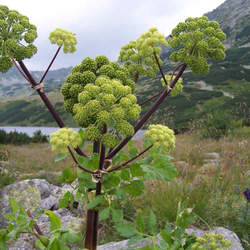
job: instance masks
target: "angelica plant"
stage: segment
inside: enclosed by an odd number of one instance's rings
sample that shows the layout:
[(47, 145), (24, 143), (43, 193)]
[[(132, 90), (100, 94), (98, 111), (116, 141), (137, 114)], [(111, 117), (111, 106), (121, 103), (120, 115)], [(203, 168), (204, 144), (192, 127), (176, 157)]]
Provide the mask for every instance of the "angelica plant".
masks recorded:
[[(71, 156), (79, 171), (74, 175), (70, 170), (64, 171), (61, 180), (70, 183), (77, 178), (76, 197), (68, 192), (64, 196), (60, 203), (60, 207), (65, 207), (76, 198), (86, 198), (87, 219), (85, 247), (91, 250), (95, 250), (97, 246), (98, 232), (98, 219), (103, 220), (111, 217), (115, 228), (123, 232), (124, 210), (120, 205), (130, 198), (138, 197), (146, 187), (143, 181), (151, 180), (169, 181), (177, 176), (177, 171), (171, 162), (171, 158), (167, 155), (175, 145), (175, 138), (173, 130), (160, 124), (150, 125), (145, 135), (144, 148), (139, 152), (130, 139), (140, 130), (169, 94), (176, 96), (183, 89), (181, 76), (188, 66), (194, 73), (205, 74), (209, 71), (208, 59), (217, 60), (223, 60), (225, 47), (220, 43), (225, 39), (225, 35), (220, 29), (218, 23), (209, 20), (205, 17), (197, 18), (189, 18), (174, 29), (168, 43), (155, 27), (143, 34), (136, 40), (130, 42), (121, 49), (118, 62), (112, 62), (103, 54), (94, 58), (85, 57), (80, 64), (74, 66), (61, 87), (61, 93), (64, 99), (64, 109), (71, 114), (73, 118), (81, 129), (78, 133), (64, 126), (63, 122), (43, 91), (43, 81), (61, 48), (66, 53), (71, 53), (75, 51), (77, 42), (75, 35), (69, 31), (58, 28), (50, 34), (49, 38), (52, 44), (56, 44), (58, 48), (48, 67), (39, 82), (35, 81), (22, 59), (31, 57), (36, 51), (32, 44), (37, 35), (35, 26), (30, 24), (27, 17), (22, 16), (18, 12), (9, 10), (6, 6), (0, 6), (0, 71), (7, 71), (13, 63), (24, 77), (38, 93), (61, 129), (51, 135), (50, 142), (53, 150), (61, 154), (56, 160)], [(160, 71), (162, 79), (162, 91), (153, 95), (142, 103), (138, 104), (136, 94), (136, 86), (140, 77), (145, 76), (152, 78)], [(169, 45), (173, 50), (170, 59), (178, 63), (172, 73), (162, 71), (162, 62), (160, 56), (161, 48)], [(87, 142), (92, 143), (92, 154), (88, 155), (78, 147)], [(140, 115), (143, 104), (152, 100), (158, 97), (144, 115)], [(39, 245), (42, 249), (55, 249), (49, 247), (40, 240)], [(64, 249), (62, 241), (57, 240), (61, 242), (58, 249)], [(128, 152), (123, 149), (127, 144)], [(22, 45), (23, 40), (27, 45)]]

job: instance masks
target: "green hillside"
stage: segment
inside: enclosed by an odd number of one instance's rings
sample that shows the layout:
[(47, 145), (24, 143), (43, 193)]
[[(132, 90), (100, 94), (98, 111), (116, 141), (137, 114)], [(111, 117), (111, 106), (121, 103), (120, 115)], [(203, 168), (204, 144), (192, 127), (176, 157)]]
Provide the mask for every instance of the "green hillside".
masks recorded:
[[(223, 4), (211, 12), (206, 14), (211, 20), (215, 20), (219, 22), (222, 28), (227, 35), (227, 40), (225, 41), (226, 51), (226, 58), (224, 61), (210, 62), (210, 71), (208, 75), (195, 75), (187, 68), (183, 76), (184, 89), (181, 95), (174, 97), (168, 97), (149, 122), (158, 122), (166, 124), (178, 130), (184, 130), (191, 127), (198, 120), (219, 109), (228, 113), (237, 120), (242, 120), (243, 124), (250, 125), (250, 32), (250, 0), (226, 0)], [(28, 84), (22, 78), (18, 71), (14, 67), (8, 72), (0, 75), (0, 126), (7, 125), (38, 126), (57, 126), (51, 116), (44, 106), (34, 90), (30, 89)], [(51, 100), (67, 125), (71, 126), (75, 125), (72, 118), (63, 109), (62, 97), (59, 91), (60, 87), (64, 82), (65, 77), (71, 72), (71, 68), (50, 71), (45, 80), (45, 92), (48, 93)], [(159, 92), (162, 88), (160, 81), (161, 77), (159, 73), (154, 79), (141, 78), (137, 84), (136, 92), (138, 97), (139, 103), (149, 98), (152, 94)], [(168, 58), (171, 52), (165, 50), (161, 55), (162, 59), (165, 63), (161, 66), (166, 74), (170, 72), (175, 66)], [(43, 72), (37, 71), (31, 73), (36, 79), (40, 79)], [(142, 115), (148, 108), (153, 101), (143, 105)]]

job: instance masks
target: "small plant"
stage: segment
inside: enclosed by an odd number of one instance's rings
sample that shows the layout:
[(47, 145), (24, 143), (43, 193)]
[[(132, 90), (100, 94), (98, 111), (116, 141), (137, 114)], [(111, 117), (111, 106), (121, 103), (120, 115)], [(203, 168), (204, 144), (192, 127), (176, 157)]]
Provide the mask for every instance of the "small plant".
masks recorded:
[(37, 240), (35, 243), (36, 247), (42, 250), (48, 249), (49, 250), (63, 249), (64, 250), (70, 250), (69, 244), (75, 244), (81, 241), (83, 237), (81, 233), (75, 231), (70, 227), (66, 228), (62, 228), (60, 219), (50, 210), (45, 210), (44, 213), (49, 217), (50, 223), (50, 236), (45, 236), (36, 223), (36, 220), (40, 217), (41, 213), (39, 213), (33, 218), (30, 211), (26, 211), (21, 204), (20, 207), (14, 199), (10, 198), (9, 201), (11, 209), (11, 213), (3, 215), (10, 221), (7, 229), (0, 229), (0, 250), (8, 250), (7, 242), (11, 240), (17, 240), (21, 233), (28, 233), (34, 236)]
[[(66, 83), (60, 88), (64, 98), (64, 107), (67, 112), (71, 113), (77, 124), (83, 129), (77, 134), (73, 130), (64, 128), (64, 124), (43, 91), (43, 81), (61, 48), (67, 53), (75, 52), (76, 39), (75, 35), (69, 31), (57, 29), (49, 34), (51, 43), (59, 45), (56, 53), (40, 81), (36, 82), (24, 64), (23, 59), (30, 58), (37, 50), (32, 44), (36, 36), (36, 29), (34, 25), (29, 24), (28, 19), (16, 11), (11, 11), (5, 6), (0, 6), (0, 71), (5, 72), (14, 64), (23, 76), (39, 94), (61, 129), (51, 136), (52, 149), (60, 152), (57, 161), (70, 155), (79, 169), (77, 176), (69, 171), (64, 171), (62, 178), (67, 184), (78, 178), (77, 197), (86, 197), (87, 221), (85, 247), (91, 250), (96, 250), (97, 244), (99, 210), (101, 219), (108, 218), (111, 214), (115, 223), (123, 220), (123, 210), (114, 208), (114, 204), (118, 204), (127, 199), (137, 197), (142, 194), (145, 187), (144, 181), (149, 180), (171, 181), (177, 175), (177, 171), (174, 167), (168, 154), (175, 144), (174, 131), (162, 125), (151, 125), (145, 135), (147, 139), (141, 152), (129, 142), (137, 131), (141, 129), (170, 93), (176, 95), (182, 90), (181, 77), (186, 68), (190, 67), (193, 72), (199, 74), (207, 74), (209, 70), (208, 59), (217, 60), (223, 60), (225, 56), (225, 48), (222, 43), (226, 36), (221, 30), (217, 22), (209, 21), (207, 17), (195, 18), (189, 18), (178, 24), (167, 43), (164, 35), (159, 33), (156, 28), (152, 28), (137, 39), (129, 43), (121, 48), (119, 59), (120, 64), (116, 62), (110, 62), (108, 58), (102, 55), (95, 58), (85, 57), (81, 63), (72, 68), (72, 72), (66, 78)], [(162, 90), (151, 97), (140, 106), (134, 93), (139, 77), (147, 76), (152, 79), (159, 70), (163, 83)], [(173, 50), (170, 59), (175, 62), (179, 62), (169, 76), (163, 73), (160, 56), (161, 48), (169, 45)], [(68, 249), (63, 246), (67, 242), (63, 237), (58, 220), (55, 219), (57, 226), (51, 228), (54, 235), (53, 240), (45, 244), (40, 240), (46, 249), (57, 249), (50, 247), (54, 244), (60, 249)], [(86, 155), (79, 147), (89, 141), (92, 145), (92, 154)], [(141, 106), (146, 103), (157, 98), (144, 115), (140, 118)], [(65, 206), (75, 198), (72, 194), (66, 193), (60, 205)], [(175, 244), (162, 233), (168, 244)], [(122, 224), (117, 230), (123, 231), (127, 224)], [(50, 218), (54, 220), (54, 215), (47, 211)], [(128, 153), (123, 150), (127, 144), (129, 148)], [(177, 245), (183, 246), (183, 242), (179, 241)], [(151, 213), (152, 224), (155, 219)], [(5, 236), (10, 232), (4, 231)], [(186, 210), (180, 213), (186, 214)]]
[(197, 237), (196, 239), (196, 243), (193, 244), (191, 248), (193, 250), (225, 250), (230, 249), (231, 242), (228, 240), (224, 240), (222, 235), (211, 233), (207, 233), (202, 236), (204, 237)]

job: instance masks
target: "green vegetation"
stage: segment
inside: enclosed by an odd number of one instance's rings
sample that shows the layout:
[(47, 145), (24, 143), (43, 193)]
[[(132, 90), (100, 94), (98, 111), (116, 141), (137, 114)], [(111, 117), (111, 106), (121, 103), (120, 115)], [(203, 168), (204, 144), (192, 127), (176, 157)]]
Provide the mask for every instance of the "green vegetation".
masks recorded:
[(31, 137), (29, 136), (25, 133), (21, 133), (15, 132), (17, 131), (7, 133), (3, 130), (0, 130), (0, 143), (3, 144), (10, 144), (19, 145), (31, 143), (38, 143), (47, 142), (48, 140), (48, 136), (42, 134), (40, 130), (34, 132), (33, 136)]

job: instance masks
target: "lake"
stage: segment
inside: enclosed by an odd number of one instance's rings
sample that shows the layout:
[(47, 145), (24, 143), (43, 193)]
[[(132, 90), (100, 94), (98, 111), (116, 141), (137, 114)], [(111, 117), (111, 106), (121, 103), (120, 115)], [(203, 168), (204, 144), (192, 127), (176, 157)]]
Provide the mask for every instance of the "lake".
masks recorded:
[[(39, 130), (45, 135), (49, 135), (54, 132), (59, 128), (57, 127), (29, 127), (7, 126), (2, 126), (4, 127), (0, 127), (0, 130), (3, 130), (8, 133), (13, 131), (25, 133), (30, 136), (34, 136), (33, 135), (34, 132)], [(139, 130), (133, 138), (134, 139), (142, 139), (144, 135), (145, 130)], [(78, 128), (72, 128), (76, 131), (78, 131), (80, 129)]]

